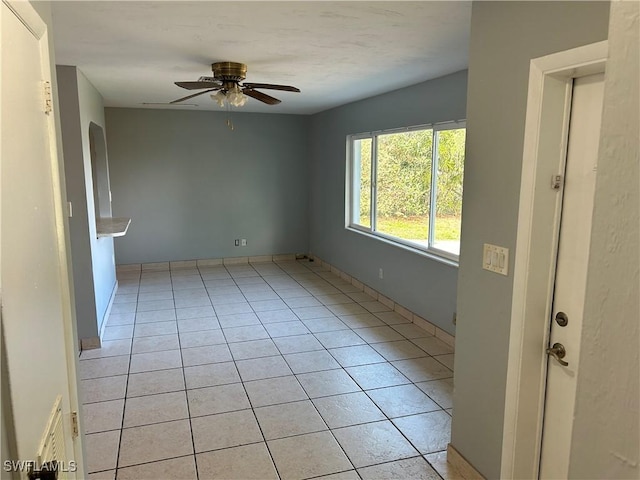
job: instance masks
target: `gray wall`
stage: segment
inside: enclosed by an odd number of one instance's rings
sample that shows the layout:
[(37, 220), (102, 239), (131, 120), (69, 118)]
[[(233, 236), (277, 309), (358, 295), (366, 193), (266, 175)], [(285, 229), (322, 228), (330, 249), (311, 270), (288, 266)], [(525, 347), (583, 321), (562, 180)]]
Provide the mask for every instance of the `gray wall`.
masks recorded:
[(89, 235), (87, 201), (87, 194), (82, 147), (80, 115), (76, 68), (69, 66), (56, 66), (59, 92), (67, 198), (73, 205), (73, 217), (69, 219), (69, 228), (71, 247), (74, 284), (74, 293), (78, 333), (79, 338), (97, 337), (98, 327), (91, 257), (91, 244)]
[(113, 238), (97, 238), (89, 134), (90, 127), (92, 123), (104, 129), (105, 124), (103, 102), (101, 95), (76, 67), (68, 66), (57, 66), (57, 74), (59, 86), (60, 108), (67, 194), (68, 200), (73, 204), (73, 215), (69, 222), (72, 257), (78, 336), (81, 340), (98, 337), (103, 322), (116, 285)]
[(467, 144), (465, 170), (461, 255), (458, 285), (454, 411), (452, 430), (452, 445), (487, 478), (499, 478), (500, 474), (506, 376), (510, 326), (512, 275), (506, 277), (482, 270), (482, 243), (490, 243), (508, 247), (513, 254), (515, 248), (529, 67), (532, 58), (607, 39), (609, 4), (601, 2), (474, 2), (472, 12), (467, 110)]
[[(132, 223), (126, 236), (116, 239), (116, 255), (118, 264), (293, 253), (308, 252), (308, 117), (288, 115), (248, 114), (231, 114), (236, 129), (232, 131), (226, 126), (226, 114), (222, 112), (205, 112), (107, 108), (107, 144), (113, 201), (113, 216), (132, 217)], [(233, 241), (238, 238), (247, 238), (247, 247), (235, 247)]]
[(639, 281), (640, 196), (639, 192), (640, 108), (640, 50), (640, 2), (617, 1), (612, 3), (609, 37), (609, 58), (606, 69), (604, 108), (602, 122), (589, 271), (582, 335), (582, 344), (577, 391), (578, 401), (576, 406), (569, 478), (599, 478), (640, 479), (640, 421), (639, 412), (640, 390), (639, 330), (640, 326)]
[[(426, 124), (466, 118), (467, 71), (457, 73), (323, 112), (312, 117), (311, 142), (310, 189), (310, 251), (445, 330), (453, 334), (452, 316), (455, 311), (457, 268), (397, 246), (345, 229), (345, 208), (346, 136), (350, 134), (407, 126)], [(379, 268), (384, 268), (384, 279), (378, 279)]]

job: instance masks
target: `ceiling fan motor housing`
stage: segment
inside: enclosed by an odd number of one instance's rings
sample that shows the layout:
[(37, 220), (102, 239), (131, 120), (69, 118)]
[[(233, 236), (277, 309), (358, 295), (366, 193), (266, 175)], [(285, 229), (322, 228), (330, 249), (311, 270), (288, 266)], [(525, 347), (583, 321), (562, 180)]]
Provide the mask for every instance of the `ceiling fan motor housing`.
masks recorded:
[(214, 78), (227, 82), (241, 82), (246, 78), (247, 68), (245, 64), (233, 62), (219, 62), (211, 64)]

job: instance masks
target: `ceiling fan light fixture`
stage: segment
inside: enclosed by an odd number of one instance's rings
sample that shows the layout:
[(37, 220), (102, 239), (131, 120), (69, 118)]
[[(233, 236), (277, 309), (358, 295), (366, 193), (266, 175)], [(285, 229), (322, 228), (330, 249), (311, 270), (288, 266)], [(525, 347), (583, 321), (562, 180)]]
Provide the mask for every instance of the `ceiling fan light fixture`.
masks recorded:
[(228, 104), (234, 107), (241, 107), (245, 105), (248, 99), (248, 98), (242, 91), (237, 84), (228, 90), (220, 90), (214, 94), (209, 97), (216, 101), (219, 107), (224, 107)]
[(241, 91), (236, 84), (236, 87), (232, 90), (227, 93), (227, 99), (230, 104), (235, 107), (241, 107), (245, 105), (248, 99), (248, 97)]
[(226, 96), (224, 92), (221, 90), (210, 96), (212, 100), (216, 101), (219, 107), (224, 107), (226, 103)]

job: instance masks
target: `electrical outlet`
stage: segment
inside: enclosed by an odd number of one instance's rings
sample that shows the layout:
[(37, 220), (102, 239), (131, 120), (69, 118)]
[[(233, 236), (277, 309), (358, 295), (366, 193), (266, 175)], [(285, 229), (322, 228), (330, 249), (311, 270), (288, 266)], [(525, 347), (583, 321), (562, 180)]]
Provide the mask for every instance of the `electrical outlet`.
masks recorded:
[(246, 239), (242, 239), (241, 242), (241, 246), (247, 246), (247, 241)]
[(236, 247), (240, 245), (240, 241), (239, 239), (235, 239), (234, 244)]
[(384, 277), (383, 269), (381, 267), (379, 270), (379, 279), (383, 279)]

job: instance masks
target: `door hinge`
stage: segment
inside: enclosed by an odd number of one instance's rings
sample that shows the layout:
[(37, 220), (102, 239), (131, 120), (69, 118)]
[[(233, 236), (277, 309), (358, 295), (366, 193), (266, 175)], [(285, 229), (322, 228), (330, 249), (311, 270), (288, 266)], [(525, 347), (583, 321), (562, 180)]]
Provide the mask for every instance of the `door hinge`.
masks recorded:
[(79, 433), (78, 417), (78, 413), (75, 411), (72, 411), (71, 414), (72, 439), (78, 437)]
[(48, 115), (52, 112), (52, 102), (51, 85), (49, 81), (44, 81), (43, 83), (44, 99), (44, 113)]
[(552, 176), (551, 185), (552, 189), (556, 190), (560, 190), (562, 187), (564, 183), (564, 179), (563, 175), (554, 175)]

